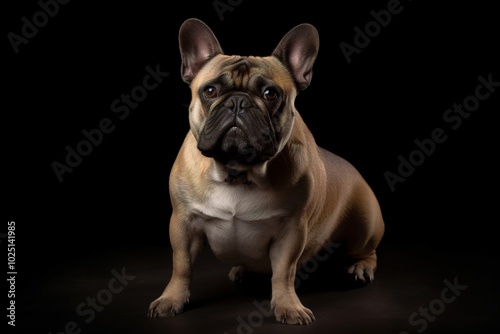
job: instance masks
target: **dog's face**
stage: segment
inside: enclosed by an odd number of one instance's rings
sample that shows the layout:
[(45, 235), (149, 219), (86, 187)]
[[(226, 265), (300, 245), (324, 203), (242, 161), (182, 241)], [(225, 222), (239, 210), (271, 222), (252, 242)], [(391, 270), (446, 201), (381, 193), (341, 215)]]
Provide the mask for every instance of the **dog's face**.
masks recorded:
[(294, 102), (298, 91), (308, 86), (312, 76), (312, 66), (317, 54), (319, 44), (317, 30), (310, 25), (304, 24), (292, 29), (281, 41), (271, 56), (264, 57), (224, 55), (218, 42), (210, 29), (199, 20), (191, 19), (185, 22), (180, 30), (179, 38), (182, 61), (181, 73), (185, 82), (189, 83), (192, 91), (192, 98), (189, 110), (190, 127), (198, 143), (198, 148), (204, 156), (211, 157), (230, 168), (241, 170), (270, 160), (284, 147), (292, 130), (295, 114)]
[(269, 160), (280, 150), (280, 146), (288, 138), (294, 118), (293, 100), (296, 93), (295, 85), (284, 67), (273, 57), (264, 58), (218, 55), (209, 61), (200, 71), (192, 83), (193, 99), (190, 107), (191, 119), (191, 128), (198, 141), (198, 148), (205, 156), (212, 157), (224, 164), (230, 163), (244, 165), (253, 165)]

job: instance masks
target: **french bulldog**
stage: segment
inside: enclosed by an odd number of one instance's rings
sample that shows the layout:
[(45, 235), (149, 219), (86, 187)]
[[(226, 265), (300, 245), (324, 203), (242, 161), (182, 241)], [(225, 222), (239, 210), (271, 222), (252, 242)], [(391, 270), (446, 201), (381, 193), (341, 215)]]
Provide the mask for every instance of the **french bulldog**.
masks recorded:
[(301, 24), (287, 32), (269, 57), (226, 55), (211, 29), (202, 21), (192, 18), (182, 24), (179, 34), (182, 79), (190, 86), (192, 99), (189, 108), (189, 130), (172, 167), (169, 182), (169, 192), (173, 209), (168, 230), (173, 252), (173, 270), (171, 278), (161, 296), (150, 304), (148, 317), (170, 317), (180, 313), (189, 301), (192, 270), (197, 254), (206, 242), (217, 258), (232, 266), (228, 277), (234, 281), (241, 279), (246, 271), (271, 274), (271, 306), (277, 321), (289, 324), (310, 324), (315, 318), (312, 311), (301, 303), (294, 288), (296, 270), (330, 242), (341, 243), (352, 262), (346, 268), (347, 273), (360, 282), (372, 282), (377, 265), (376, 250), (384, 234), (384, 222), (379, 204), (372, 190), (357, 170), (346, 160), (319, 147), (295, 106), (296, 95), (311, 84), (313, 64), (318, 54), (319, 34), (311, 24)]

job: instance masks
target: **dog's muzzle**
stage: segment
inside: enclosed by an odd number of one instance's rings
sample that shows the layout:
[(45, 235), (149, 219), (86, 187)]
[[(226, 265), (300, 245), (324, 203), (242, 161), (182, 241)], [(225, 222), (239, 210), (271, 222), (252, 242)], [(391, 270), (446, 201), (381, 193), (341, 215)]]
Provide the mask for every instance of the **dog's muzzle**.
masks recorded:
[(269, 114), (266, 110), (261, 110), (248, 94), (242, 93), (235, 93), (230, 96), (224, 101), (215, 106), (210, 112), (203, 129), (198, 140), (198, 148), (205, 156), (214, 158), (225, 164), (232, 161), (245, 165), (254, 165), (268, 160), (276, 154), (278, 146)]

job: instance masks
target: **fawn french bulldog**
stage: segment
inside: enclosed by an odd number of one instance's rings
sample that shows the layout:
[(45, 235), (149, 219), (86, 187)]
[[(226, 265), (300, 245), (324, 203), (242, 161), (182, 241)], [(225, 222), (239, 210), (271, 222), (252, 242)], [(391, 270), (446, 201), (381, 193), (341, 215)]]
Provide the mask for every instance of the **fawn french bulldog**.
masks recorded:
[(170, 238), (173, 251), (173, 271), (171, 279), (161, 296), (150, 304), (149, 317), (169, 317), (180, 313), (189, 300), (192, 269), (197, 253), (206, 242), (220, 260), (233, 266), (229, 274), (230, 280), (240, 280), (245, 271), (271, 273), (272, 293), (271, 306), (278, 321), (290, 324), (309, 324), (315, 319), (312, 311), (302, 304), (293, 287), (297, 267), (313, 257), (324, 245), (332, 241), (342, 243), (352, 262), (346, 271), (356, 280), (373, 282), (377, 262), (376, 249), (384, 233), (384, 223), (378, 202), (372, 190), (353, 166), (343, 159), (317, 146), (313, 136), (293, 104), (299, 92), (309, 86), (319, 46), (318, 31), (310, 24), (300, 24), (284, 36), (271, 55), (266, 57), (225, 55), (212, 31), (201, 20), (189, 19), (180, 27), (179, 40), (182, 60), (181, 73), (183, 80), (191, 86), (192, 98), (189, 108), (190, 128), (170, 173), (170, 194), (173, 210), (170, 222)]

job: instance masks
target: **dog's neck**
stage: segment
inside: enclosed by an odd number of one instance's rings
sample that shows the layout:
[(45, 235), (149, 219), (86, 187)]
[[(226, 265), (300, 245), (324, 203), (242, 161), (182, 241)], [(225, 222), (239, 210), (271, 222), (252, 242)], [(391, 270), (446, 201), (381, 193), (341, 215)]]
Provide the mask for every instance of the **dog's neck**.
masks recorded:
[(230, 183), (236, 182), (240, 182), (246, 185), (250, 185), (252, 182), (248, 180), (246, 171), (240, 171), (233, 169), (227, 168), (227, 177), (225, 178), (225, 182)]
[(264, 186), (268, 183), (267, 176), (267, 162), (253, 166), (230, 166), (224, 165), (214, 160), (214, 164), (211, 175), (212, 180), (219, 182), (223, 182), (227, 184), (233, 184), (235, 185), (240, 184), (247, 185)]

